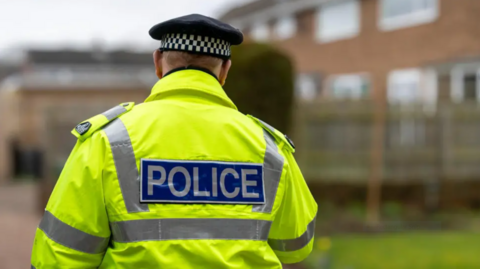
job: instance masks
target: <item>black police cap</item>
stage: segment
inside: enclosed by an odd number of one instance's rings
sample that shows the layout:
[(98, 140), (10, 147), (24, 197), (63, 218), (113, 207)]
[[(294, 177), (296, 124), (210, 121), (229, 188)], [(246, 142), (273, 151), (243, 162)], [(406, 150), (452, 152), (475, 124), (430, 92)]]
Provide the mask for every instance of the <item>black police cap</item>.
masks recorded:
[(243, 33), (230, 25), (209, 17), (197, 14), (193, 14), (173, 19), (157, 24), (150, 29), (149, 34), (153, 39), (160, 40), (162, 44), (159, 50), (166, 51), (170, 50), (185, 51), (192, 53), (205, 54), (221, 58), (229, 58), (231, 54), (230, 51), (230, 46), (235, 45), (240, 45), (243, 41)]

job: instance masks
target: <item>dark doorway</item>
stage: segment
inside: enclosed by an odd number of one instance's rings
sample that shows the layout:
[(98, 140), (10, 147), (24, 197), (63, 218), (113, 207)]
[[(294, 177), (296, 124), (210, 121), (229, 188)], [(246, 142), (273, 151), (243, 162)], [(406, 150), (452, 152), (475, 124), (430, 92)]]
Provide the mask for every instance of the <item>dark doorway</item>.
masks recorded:
[(470, 100), (475, 101), (473, 100), (478, 100), (477, 91), (477, 77), (474, 75), (468, 75), (464, 77), (464, 100)]
[(11, 139), (9, 145), (10, 150), (9, 151), (9, 156), (11, 156), (11, 158), (9, 158), (13, 161), (10, 163), (9, 176), (13, 178), (18, 178), (21, 174), (22, 173), (21, 168), (21, 155), (20, 144), (18, 140), (16, 139)]
[(9, 173), (12, 178), (32, 178), (37, 180), (41, 178), (43, 174), (43, 167), (44, 155), (42, 151), (37, 149), (23, 149), (17, 139), (12, 139), (9, 144), (10, 144), (10, 154), (12, 162), (10, 167), (10, 171)]

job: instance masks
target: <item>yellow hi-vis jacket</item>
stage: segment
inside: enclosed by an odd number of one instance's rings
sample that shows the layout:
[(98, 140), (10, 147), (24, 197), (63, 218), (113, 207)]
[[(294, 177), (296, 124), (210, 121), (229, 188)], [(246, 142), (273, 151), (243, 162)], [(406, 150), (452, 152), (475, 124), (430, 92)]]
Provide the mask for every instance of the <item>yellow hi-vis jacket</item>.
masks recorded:
[(241, 114), (214, 77), (206, 72), (188, 69), (171, 73), (156, 84), (146, 102), (136, 106), (132, 103), (125, 103), (83, 122), (71, 132), (79, 138), (54, 189), (36, 233), (31, 260), (32, 268), (183, 268), (281, 268), (281, 263), (297, 263), (306, 258), (312, 250), (317, 207), (293, 156), (294, 148), (283, 134), (258, 119)]

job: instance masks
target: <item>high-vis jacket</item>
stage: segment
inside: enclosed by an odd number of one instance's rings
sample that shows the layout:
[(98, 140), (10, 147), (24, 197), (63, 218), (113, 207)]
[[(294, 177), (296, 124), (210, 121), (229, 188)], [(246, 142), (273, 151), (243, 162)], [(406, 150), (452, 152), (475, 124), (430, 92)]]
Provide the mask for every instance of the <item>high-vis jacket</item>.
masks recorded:
[(308, 256), (312, 248), (317, 207), (293, 156), (294, 148), (288, 139), (277, 130), (255, 118), (241, 114), (225, 93), (215, 77), (200, 70), (187, 69), (171, 73), (156, 84), (146, 102), (136, 106), (132, 103), (125, 103), (83, 122), (71, 132), (79, 138), (54, 189), (36, 233), (32, 255), (32, 268), (226, 268), (281, 268), (281, 263), (298, 263)]

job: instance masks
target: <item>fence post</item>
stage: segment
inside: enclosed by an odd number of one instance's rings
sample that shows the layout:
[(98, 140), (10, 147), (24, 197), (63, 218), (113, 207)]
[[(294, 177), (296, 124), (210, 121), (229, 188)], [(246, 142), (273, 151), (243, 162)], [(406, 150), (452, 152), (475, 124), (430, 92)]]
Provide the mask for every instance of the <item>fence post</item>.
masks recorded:
[(445, 124), (446, 116), (448, 112), (443, 109), (447, 109), (445, 105), (441, 105), (439, 104), (436, 110), (437, 112), (434, 119), (436, 137), (435, 150), (435, 164), (432, 176), (426, 180), (425, 185), (425, 207), (427, 212), (432, 213), (436, 211), (439, 207), (440, 194), (441, 182), (441, 178), (444, 172), (444, 161), (443, 159), (445, 151), (445, 147), (447, 144), (445, 140), (447, 132), (446, 132), (445, 128), (447, 125)]
[(371, 160), (370, 175), (368, 183), (367, 196), (367, 224), (374, 226), (379, 225), (380, 220), (381, 193), (383, 172), (383, 157), (385, 138), (386, 107), (386, 100), (376, 100), (373, 119), (374, 120), (373, 127), (372, 137)]

